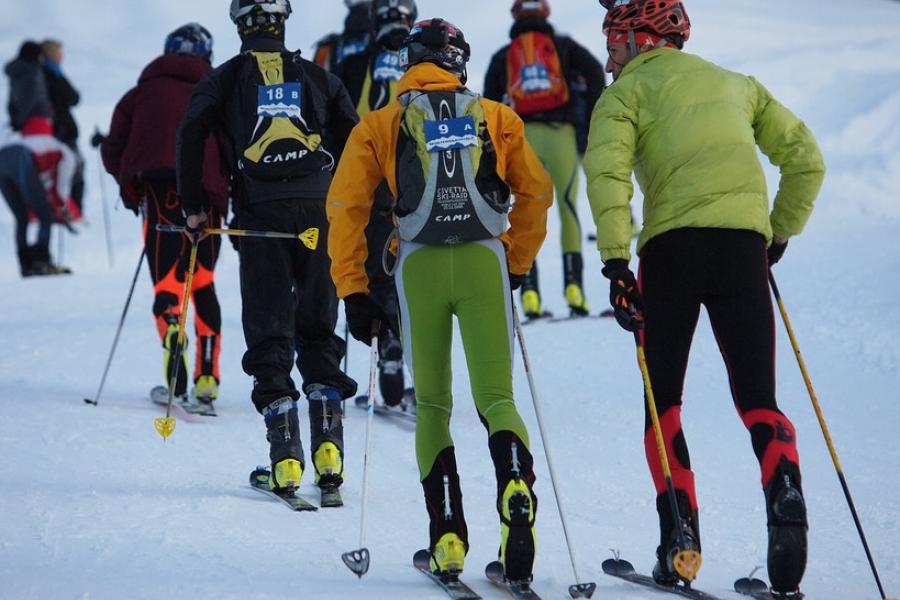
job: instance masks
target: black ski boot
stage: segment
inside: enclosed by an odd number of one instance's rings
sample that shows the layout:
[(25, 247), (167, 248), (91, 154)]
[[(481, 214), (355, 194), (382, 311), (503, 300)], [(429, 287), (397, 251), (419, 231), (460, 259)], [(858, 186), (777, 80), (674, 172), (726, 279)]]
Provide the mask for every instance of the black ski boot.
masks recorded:
[(337, 389), (319, 384), (309, 385), (306, 391), (309, 404), (309, 412), (311, 443), (313, 450), (313, 460), (315, 471), (315, 482), (322, 490), (335, 490), (343, 483), (344, 471), (343, 449), (342, 396)]
[(536, 549), (535, 522), (537, 499), (533, 492), (535, 477), (533, 469), (533, 458), (526, 446), (515, 434), (509, 431), (500, 431), (489, 437), (489, 446), (497, 480), (497, 507), (501, 523), (501, 538), (499, 556), (506, 579), (514, 583), (529, 583), (532, 579), (532, 572)]
[(271, 476), (269, 480), (270, 488), (277, 493), (291, 493), (299, 487), (304, 468), (303, 451), (300, 435), (297, 401), (288, 395), (274, 401), (262, 410), (267, 429), (267, 439), (270, 445), (270, 460), (272, 467)]
[(468, 532), (463, 510), (462, 496), (453, 446), (441, 451), (436, 458), (431, 470), (422, 482), (427, 511), (429, 516), (429, 551), (431, 555), (430, 567), (432, 572), (439, 576), (455, 575), (463, 571), (465, 555), (468, 550)]
[(657, 509), (659, 515), (661, 536), (659, 545), (656, 551), (657, 561), (652, 572), (652, 576), (655, 582), (661, 585), (673, 586), (681, 581), (685, 581), (677, 572), (674, 561), (679, 552), (686, 551), (700, 552), (699, 522), (697, 513), (691, 510), (690, 502), (686, 494), (680, 490), (675, 491), (684, 537), (684, 548), (680, 544), (678, 532), (667, 493), (659, 494), (656, 499)]
[(808, 527), (805, 503), (802, 492), (799, 466), (782, 457), (780, 464), (765, 490), (768, 521), (768, 572), (773, 595), (784, 598), (798, 597), (799, 585), (805, 570), (807, 559), (807, 531)]
[(378, 364), (379, 372), (379, 387), (384, 403), (388, 406), (398, 406), (403, 402), (404, 390), (403, 356), (401, 344), (388, 327), (383, 327), (379, 340), (379, 360)]

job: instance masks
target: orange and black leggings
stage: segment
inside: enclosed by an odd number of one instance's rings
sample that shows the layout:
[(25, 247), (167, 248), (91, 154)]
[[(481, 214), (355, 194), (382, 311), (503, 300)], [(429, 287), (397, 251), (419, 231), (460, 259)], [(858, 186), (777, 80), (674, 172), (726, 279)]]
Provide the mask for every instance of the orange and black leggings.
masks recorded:
[[(144, 237), (147, 258), (155, 294), (153, 312), (160, 337), (164, 342), (169, 319), (177, 319), (180, 314), (186, 274), (189, 262), (190, 244), (184, 235), (155, 231), (158, 223), (183, 226), (185, 222), (174, 179), (155, 179), (142, 181), (142, 191), (145, 202)], [(195, 381), (202, 375), (212, 375), (220, 382), (219, 359), (221, 335), (221, 312), (214, 285), (214, 270), (221, 246), (220, 236), (210, 235), (199, 243), (196, 267), (192, 287), (196, 343), (196, 355), (194, 374)], [(210, 227), (221, 227), (221, 216), (214, 212), (210, 217)]]
[[(687, 444), (682, 430), (680, 417), (684, 379), (693, 335), (698, 321), (701, 305), (705, 306), (727, 370), (734, 404), (748, 432), (761, 468), (762, 486), (768, 484), (782, 459), (799, 466), (795, 429), (791, 422), (778, 408), (775, 396), (775, 323), (767, 276), (766, 243), (761, 235), (751, 231), (724, 229), (686, 228), (664, 233), (648, 242), (641, 252), (639, 283), (645, 303), (645, 347), (648, 367), (670, 463), (674, 487), (687, 495), (694, 513), (698, 508)], [(665, 494), (666, 487), (648, 412), (645, 427), (645, 450), (657, 494)]]

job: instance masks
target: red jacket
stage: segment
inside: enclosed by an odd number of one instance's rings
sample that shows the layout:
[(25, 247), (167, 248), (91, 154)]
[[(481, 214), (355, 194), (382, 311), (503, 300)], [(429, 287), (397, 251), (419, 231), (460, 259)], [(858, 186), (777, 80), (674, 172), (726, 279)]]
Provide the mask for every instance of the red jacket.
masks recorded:
[[(164, 54), (153, 61), (143, 70), (136, 86), (126, 93), (115, 108), (108, 135), (101, 146), (101, 153), (105, 169), (117, 179), (123, 191), (123, 200), (129, 208), (137, 209), (141, 200), (134, 192), (137, 178), (143, 173), (170, 173), (174, 183), (176, 159), (175, 154), (177, 130), (186, 111), (194, 86), (212, 67), (199, 57), (179, 54)], [(228, 179), (215, 138), (211, 136), (207, 139), (203, 172), (203, 188), (209, 197), (209, 204), (223, 215), (228, 213)]]

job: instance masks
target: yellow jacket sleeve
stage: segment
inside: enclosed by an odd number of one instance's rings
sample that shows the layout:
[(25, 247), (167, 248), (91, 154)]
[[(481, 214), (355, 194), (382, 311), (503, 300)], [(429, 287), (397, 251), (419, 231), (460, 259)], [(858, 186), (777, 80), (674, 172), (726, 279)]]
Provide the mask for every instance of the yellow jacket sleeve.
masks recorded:
[(510, 228), (499, 237), (506, 247), (510, 273), (520, 275), (528, 273), (546, 236), (547, 224), (547, 212), (553, 201), (553, 188), (551, 178), (526, 139), (523, 120), (508, 107), (491, 101), (484, 101), (486, 115), (497, 152), (498, 174), (510, 187), (515, 199), (509, 218)]
[(370, 218), (375, 190), (384, 178), (385, 169), (382, 161), (386, 155), (373, 128), (375, 112), (363, 118), (351, 132), (328, 192), (326, 210), (329, 223), (328, 250), (331, 260), (331, 275), (336, 287), (338, 298), (344, 298), (351, 294), (368, 292), (368, 278), (364, 267), (368, 254), (365, 231)]

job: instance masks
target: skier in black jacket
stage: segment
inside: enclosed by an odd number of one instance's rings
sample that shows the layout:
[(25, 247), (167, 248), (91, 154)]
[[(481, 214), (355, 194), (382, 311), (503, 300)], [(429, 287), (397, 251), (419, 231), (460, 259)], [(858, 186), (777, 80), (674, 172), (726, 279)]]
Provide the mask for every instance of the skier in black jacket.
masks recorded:
[(326, 35), (316, 43), (313, 56), (313, 61), (320, 66), (329, 71), (334, 72), (337, 66), (347, 58), (354, 55), (364, 53), (368, 48), (372, 40), (372, 16), (370, 11), (372, 0), (343, 0), (348, 12), (345, 18), (343, 31), (339, 33), (335, 32)]
[[(582, 276), (583, 266), (581, 247), (582, 234), (577, 212), (577, 199), (579, 156), (584, 150), (590, 112), (605, 87), (604, 66), (587, 50), (569, 37), (557, 33), (548, 21), (550, 8), (548, 0), (515, 0), (511, 9), (515, 21), (510, 32), (511, 43), (494, 54), (489, 65), (484, 84), (484, 97), (509, 104), (525, 121), (527, 138), (553, 179), (560, 216), (564, 274), (564, 295), (572, 315), (581, 316), (588, 314), (589, 307), (584, 293)], [(535, 318), (544, 315), (539, 289), (536, 262), (521, 288), (523, 310), (528, 317)]]
[[(396, 98), (398, 82), (405, 72), (400, 66), (400, 49), (417, 17), (418, 12), (415, 0), (376, 0), (369, 4), (373, 29), (372, 42), (367, 45), (364, 51), (343, 56), (332, 71), (341, 78), (360, 116), (385, 106)], [(368, 251), (366, 266), (371, 296), (387, 315), (400, 314), (394, 277), (386, 272), (383, 259), (388, 241), (394, 229), (392, 214), (394, 199), (386, 183), (382, 183), (376, 190), (371, 218), (366, 228)], [(378, 337), (379, 355), (379, 387), (383, 401), (388, 406), (408, 410), (415, 396), (405, 390), (402, 345), (394, 331), (399, 329), (399, 325), (383, 323)]]
[(355, 395), (357, 383), (341, 372), (340, 363), (346, 349), (343, 340), (333, 334), (337, 317), (337, 299), (326, 245), (328, 224), (325, 213), (325, 199), (334, 166), (358, 117), (344, 87), (336, 77), (284, 47), (285, 22), (291, 11), (290, 0), (232, 0), (230, 13), (242, 40), (241, 53), (206, 75), (195, 88), (178, 135), (176, 156), (178, 185), (189, 231), (200, 230), (206, 221), (207, 201), (200, 185), (205, 141), (211, 131), (227, 139), (234, 206), (242, 228), (297, 233), (316, 227), (319, 232), (319, 243), (313, 250), (294, 240), (242, 238), (239, 250), (244, 333), (247, 346), (242, 368), (254, 379), (252, 402), (265, 419), (272, 469), (269, 485), (276, 493), (289, 493), (298, 488), (305, 464), (300, 438), (297, 402), (300, 395), (289, 375), (295, 358), (303, 380), (302, 389), (310, 403), (311, 448), (317, 483), (323, 492), (336, 490), (343, 480), (342, 400)]

